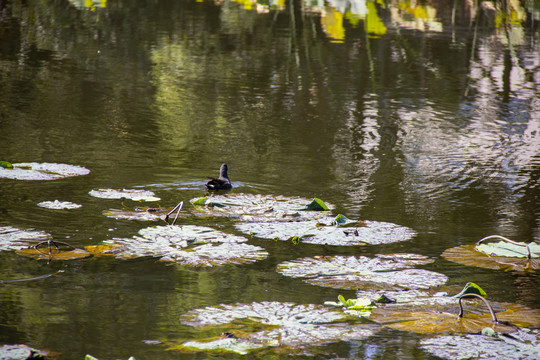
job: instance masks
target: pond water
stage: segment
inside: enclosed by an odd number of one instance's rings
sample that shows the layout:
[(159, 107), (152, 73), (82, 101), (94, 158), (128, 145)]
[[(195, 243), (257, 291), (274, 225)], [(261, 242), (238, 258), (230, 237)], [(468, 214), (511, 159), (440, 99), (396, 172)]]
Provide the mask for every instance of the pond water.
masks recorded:
[[(101, 358), (174, 359), (217, 358), (208, 353), (185, 353), (168, 349), (168, 345), (209, 335), (180, 322), (180, 316), (193, 309), (221, 304), (273, 301), (320, 304), (341, 295), (351, 299), (355, 292), (312, 285), (275, 272), (278, 263), (303, 257), (323, 255), (371, 256), (381, 253), (410, 252), (435, 258), (435, 262), (422, 267), (445, 274), (450, 285), (479, 284), (492, 300), (513, 302), (540, 309), (540, 280), (537, 272), (505, 272), (455, 264), (440, 257), (445, 249), (475, 242), (486, 235), (499, 234), (518, 241), (540, 241), (540, 6), (537, 1), (486, 3), (478, 10), (465, 1), (432, 1), (430, 7), (406, 1), (279, 1), (275, 2), (183, 0), (36, 1), (0, 0), (0, 161), (73, 164), (89, 169), (91, 174), (47, 181), (0, 179), (0, 225), (44, 230), (57, 239), (81, 248), (117, 237), (133, 237), (138, 230), (158, 223), (112, 219), (101, 214), (105, 210), (147, 206), (130, 200), (95, 198), (88, 193), (96, 189), (141, 189), (153, 191), (161, 200), (148, 205), (170, 207), (204, 195), (206, 176), (217, 176), (220, 164), (227, 162), (234, 194), (270, 194), (324, 199), (348, 218), (389, 222), (412, 228), (417, 234), (410, 240), (389, 245), (327, 246), (252, 238), (247, 243), (264, 248), (270, 255), (257, 263), (203, 268), (173, 265), (147, 257), (126, 260), (104, 257), (49, 262), (20, 256), (11, 251), (0, 251), (1, 279), (21, 279), (64, 271), (54, 276), (31, 281), (0, 283), (0, 345), (21, 343), (59, 353), (56, 359), (83, 359), (86, 353)], [(420, 335), (386, 329), (369, 339), (336, 343), (312, 351), (317, 357), (430, 359), (430, 355), (419, 348)], [(177, 223), (201, 225), (240, 235), (231, 218), (182, 216)], [(37, 206), (41, 201), (69, 201), (83, 206), (75, 209), (55, 210)], [(264, 354), (278, 358), (290, 358), (289, 354)], [(221, 353), (218, 358), (238, 358)]]

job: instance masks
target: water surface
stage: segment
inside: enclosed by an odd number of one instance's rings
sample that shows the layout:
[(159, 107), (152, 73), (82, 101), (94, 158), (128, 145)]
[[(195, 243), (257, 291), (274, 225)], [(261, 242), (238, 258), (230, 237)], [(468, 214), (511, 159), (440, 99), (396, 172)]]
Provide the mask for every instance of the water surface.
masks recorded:
[[(439, 257), (442, 251), (495, 233), (520, 241), (540, 241), (540, 80), (539, 11), (537, 2), (524, 2), (518, 8), (472, 9), (457, 1), (454, 10), (445, 2), (435, 1), (432, 7), (407, 7), (408, 2), (393, 1), (383, 5), (363, 1), (318, 3), (290, 1), (269, 5), (246, 2), (181, 0), (84, 2), (61, 0), (50, 2), (8, 0), (0, 2), (0, 159), (15, 162), (57, 162), (84, 166), (92, 171), (89, 175), (47, 182), (0, 179), (0, 224), (47, 231), (57, 239), (80, 247), (116, 237), (131, 236), (151, 223), (112, 220), (101, 215), (102, 210), (122, 207), (122, 201), (91, 198), (87, 192), (99, 188), (143, 188), (155, 191), (164, 207), (204, 195), (205, 176), (216, 176), (221, 162), (227, 162), (235, 193), (257, 193), (320, 198), (337, 206), (336, 212), (353, 218), (391, 222), (413, 228), (419, 234), (411, 241), (392, 245), (355, 248), (327, 247), (252, 239), (250, 243), (266, 248), (270, 258), (255, 264), (202, 269), (166, 265), (154, 259), (120, 260), (101, 258), (51, 264), (0, 252), (0, 268), (5, 278), (29, 277), (64, 270), (63, 274), (42, 280), (0, 285), (0, 343), (22, 343), (60, 353), (58, 359), (82, 359), (87, 352), (101, 358), (207, 358), (207, 354), (194, 355), (165, 350), (164, 346), (144, 344), (142, 340), (179, 341), (201, 337), (200, 332), (179, 323), (179, 316), (191, 309), (225, 303), (274, 300), (317, 304), (355, 293), (311, 286), (275, 273), (277, 263), (298, 257), (335, 254), (370, 255), (382, 252), (415, 252), (437, 258), (428, 268), (448, 275), (452, 284), (479, 283), (494, 300), (516, 302), (540, 309), (539, 274), (507, 273), (452, 264)], [(320, 350), (319, 357), (383, 358), (429, 359), (418, 347), (416, 335), (386, 330), (366, 341), (336, 344)], [(55, 199), (77, 202), (83, 208), (70, 211), (54, 211), (35, 206), (38, 202)], [(209, 218), (189, 221), (235, 233), (230, 220)]]

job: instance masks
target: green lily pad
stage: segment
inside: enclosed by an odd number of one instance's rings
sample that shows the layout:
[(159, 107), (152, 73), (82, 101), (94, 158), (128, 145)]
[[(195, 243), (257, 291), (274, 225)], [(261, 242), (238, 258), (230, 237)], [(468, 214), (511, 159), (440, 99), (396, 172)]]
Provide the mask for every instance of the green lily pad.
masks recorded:
[(373, 301), (366, 297), (353, 299), (345, 299), (342, 295), (338, 295), (338, 302), (327, 301), (323, 304), (329, 306), (342, 307), (345, 309), (344, 312), (351, 315), (363, 317), (369, 317), (373, 308)]
[(536, 330), (522, 329), (508, 334), (502, 333), (498, 333), (494, 336), (488, 336), (481, 334), (451, 335), (443, 335), (420, 340), (420, 347), (425, 351), (436, 357), (446, 359), (469, 359), (486, 360), (491, 359), (522, 360), (527, 359), (531, 360), (540, 358), (540, 331)]
[[(200, 198), (192, 199), (191, 202), (195, 207), (196, 214), (202, 214), (208, 216), (222, 216), (239, 218), (244, 221), (280, 221), (301, 220), (316, 219), (329, 215), (334, 206), (330, 204), (326, 204), (319, 199), (310, 200), (302, 198), (271, 195), (249, 194), (228, 194), (214, 196), (207, 198)], [(321, 211), (310, 211), (309, 209), (317, 210)]]
[(285, 222), (252, 222), (236, 224), (235, 227), (241, 232), (258, 237), (269, 239), (277, 239), (285, 241), (296, 236), (298, 237), (300, 242), (304, 243), (324, 245), (347, 246), (386, 244), (409, 240), (417, 234), (412, 229), (387, 222), (369, 221), (354, 222), (355, 226), (340, 226), (334, 225), (335, 219), (328, 216), (317, 220)]
[(75, 176), (86, 175), (90, 173), (90, 170), (80, 166), (54, 163), (37, 163), (14, 163), (12, 168), (6, 168), (0, 165), (0, 178), (4, 178), (20, 180), (55, 180)]
[(444, 284), (448, 280), (445, 275), (431, 271), (413, 268), (414, 265), (426, 264), (434, 261), (422, 255), (410, 254), (397, 254), (395, 255), (378, 255), (374, 258), (362, 256), (357, 257), (351, 256), (320, 256), (312, 258), (303, 258), (279, 263), (276, 270), (283, 275), (298, 278), (310, 284), (326, 287), (342, 289), (363, 289), (367, 288), (391, 290), (406, 289), (426, 289)]
[(449, 261), (469, 266), (473, 266), (497, 270), (510, 271), (516, 271), (533, 272), (540, 269), (540, 259), (536, 258), (529, 259), (525, 258), (521, 258), (500, 256), (490, 256), (483, 252), (477, 250), (475, 244), (469, 244), (456, 247), (445, 250), (442, 254), (442, 257)]
[[(182, 226), (158, 226), (141, 229), (138, 236), (130, 238), (115, 238), (106, 242), (110, 247), (104, 247), (105, 255), (111, 254), (119, 258), (129, 258), (149, 256), (158, 257), (163, 261), (168, 261), (183, 265), (198, 266), (216, 266), (228, 264), (239, 264), (257, 261), (265, 258), (269, 255), (263, 248), (242, 243), (248, 241), (244, 237), (228, 234), (206, 227), (190, 225)], [(99, 251), (97, 248), (92, 251)]]
[[(241, 338), (242, 342), (252, 344), (253, 348), (266, 347), (285, 347), (289, 350), (296, 350), (312, 346), (320, 346), (334, 342), (364, 339), (374, 334), (380, 328), (375, 325), (354, 323), (352, 318), (337, 309), (331, 309), (322, 305), (273, 302), (255, 302), (248, 304), (220, 305), (192, 310), (181, 316), (180, 321), (185, 324), (204, 329), (211, 328), (222, 328), (240, 333), (236, 338)], [(186, 342), (183, 346), (192, 346), (193, 342)], [(227, 342), (223, 347), (228, 347)]]
[(478, 244), (475, 246), (475, 250), (485, 253), (486, 255), (513, 258), (528, 258), (530, 249), (530, 256), (533, 258), (540, 258), (540, 245), (533, 242), (527, 244), (519, 245), (502, 241), (496, 243)]
[(36, 244), (42, 241), (46, 240), (51, 239), (51, 235), (43, 231), (31, 229), (24, 230), (9, 226), (0, 227), (0, 251), (20, 250)]
[(124, 189), (120, 190), (116, 189), (96, 189), (90, 191), (89, 194), (94, 197), (110, 199), (119, 199), (124, 198), (129, 199), (135, 201), (158, 201), (161, 199), (155, 196), (155, 194), (151, 191), (139, 189)]
[(13, 169), (13, 164), (7, 161), (0, 161), (0, 167), (8, 169)]
[(49, 209), (57, 210), (70, 209), (76, 209), (81, 207), (82, 205), (77, 204), (72, 202), (55, 200), (53, 201), (44, 201), (37, 204), (37, 206)]

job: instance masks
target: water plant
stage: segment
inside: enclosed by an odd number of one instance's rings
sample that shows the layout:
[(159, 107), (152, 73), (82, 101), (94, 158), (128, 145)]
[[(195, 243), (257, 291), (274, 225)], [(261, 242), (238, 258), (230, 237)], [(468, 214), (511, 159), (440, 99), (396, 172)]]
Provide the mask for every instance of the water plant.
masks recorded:
[(15, 163), (11, 164), (4, 161), (4, 165), (0, 167), (0, 178), (5, 178), (17, 180), (56, 180), (68, 177), (86, 175), (91, 171), (81, 166), (55, 163), (38, 163), (34, 162), (26, 163)]
[[(498, 235), (493, 235), (482, 238), (475, 244), (464, 245), (448, 249), (443, 252), (442, 257), (450, 261), (465, 265), (507, 271), (516, 271), (533, 272), (540, 269), (540, 245), (534, 242), (528, 243), (520, 242), (516, 242)], [(500, 242), (488, 243), (487, 240), (499, 239)]]
[(431, 263), (432, 259), (421, 255), (413, 254), (387, 254), (377, 256), (373, 258), (362, 256), (357, 257), (351, 256), (320, 256), (303, 258), (279, 263), (276, 270), (283, 275), (301, 279), (303, 281), (313, 285), (343, 289), (363, 289), (367, 288), (374, 289), (396, 290), (403, 289), (426, 289), (444, 284), (448, 279), (445, 275), (431, 271), (413, 268), (415, 265)]

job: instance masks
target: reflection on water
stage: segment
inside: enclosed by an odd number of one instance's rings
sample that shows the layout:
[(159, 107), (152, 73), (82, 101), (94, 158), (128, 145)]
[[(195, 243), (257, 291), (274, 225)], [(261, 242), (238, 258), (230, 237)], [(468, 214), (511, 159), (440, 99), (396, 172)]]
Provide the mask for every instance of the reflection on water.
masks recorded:
[[(427, 4), (409, 1), (228, 1), (162, 0), (53, 2), (0, 0), (0, 159), (15, 162), (55, 162), (86, 166), (92, 173), (83, 177), (43, 183), (0, 180), (0, 225), (36, 228), (79, 247), (117, 237), (131, 237), (148, 224), (110, 219), (101, 215), (104, 210), (135, 205), (89, 197), (89, 190), (101, 188), (140, 188), (154, 190), (166, 207), (203, 195), (205, 176), (214, 174), (222, 162), (227, 162), (237, 192), (319, 197), (335, 205), (347, 217), (392, 222), (414, 228), (419, 235), (411, 241), (382, 248), (342, 249), (252, 239), (249, 243), (266, 248), (271, 257), (257, 264), (202, 270), (168, 266), (151, 259), (130, 260), (96, 259), (60, 264), (46, 264), (0, 252), (0, 271), (11, 276), (35, 276), (61, 269), (66, 273), (40, 282), (14, 283), (0, 288), (0, 344), (21, 342), (62, 352), (61, 359), (82, 358), (86, 352), (105, 358), (162, 358), (165, 350), (142, 343), (144, 339), (174, 340), (200, 337), (200, 332), (179, 325), (178, 316), (190, 309), (226, 303), (260, 301), (322, 302), (335, 299), (340, 292), (287, 280), (274, 271), (279, 262), (305, 256), (390, 252), (419, 252), (437, 259), (433, 268), (446, 274), (457, 285), (471, 280), (482, 285), (494, 299), (516, 301), (539, 308), (538, 275), (501, 273), (451, 264), (438, 257), (444, 249), (495, 233), (519, 240), (540, 240), (540, 76), (539, 7), (536, 1), (458, 2), (432, 1)], [(418, 359), (417, 336), (387, 331), (368, 341), (340, 344), (324, 349), (335, 356), (393, 358), (397, 352)], [(37, 203), (49, 200), (71, 201), (83, 205), (76, 213), (37, 208)], [(234, 232), (231, 220), (197, 219), (189, 221)], [(187, 354), (166, 354), (173, 357), (192, 358)]]

